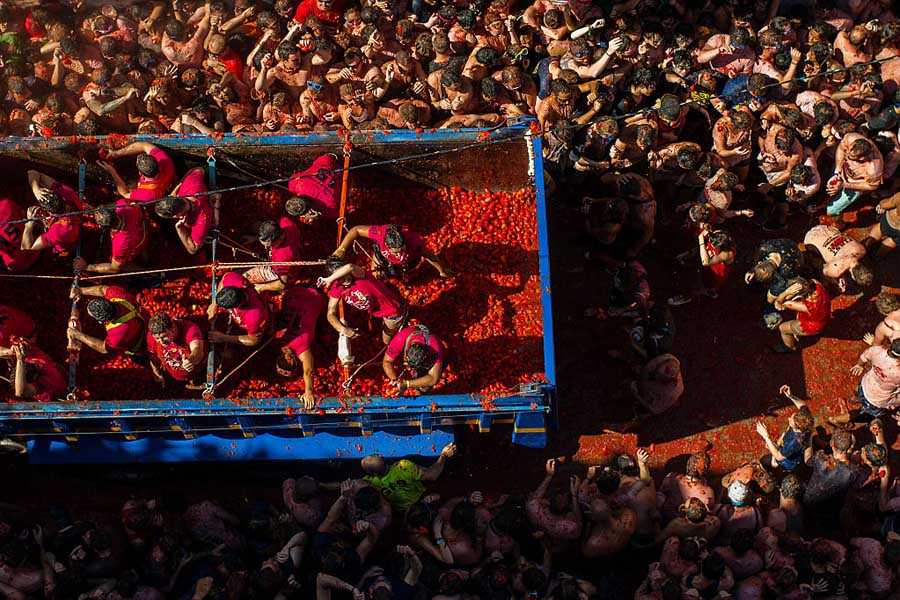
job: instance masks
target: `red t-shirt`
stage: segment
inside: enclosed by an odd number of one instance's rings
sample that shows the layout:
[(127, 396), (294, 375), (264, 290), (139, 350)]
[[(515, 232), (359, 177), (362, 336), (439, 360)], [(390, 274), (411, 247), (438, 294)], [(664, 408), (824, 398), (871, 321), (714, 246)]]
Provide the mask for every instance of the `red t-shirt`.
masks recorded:
[(308, 350), (313, 342), (317, 321), (325, 307), (325, 297), (314, 288), (299, 286), (294, 286), (286, 289), (283, 295), (281, 312), (279, 318), (279, 327), (285, 328), (285, 333), (283, 337), (283, 346), (292, 349), (297, 356)]
[(116, 324), (112, 322), (104, 324), (108, 333), (105, 341), (107, 349), (113, 351), (126, 351), (135, 347), (143, 334), (145, 323), (145, 316), (135, 297), (120, 286), (109, 286), (104, 295), (106, 299), (112, 301), (117, 307), (117, 316), (114, 321), (121, 319), (133, 311), (129, 307), (119, 301), (128, 302), (135, 310), (135, 314), (126, 320)]
[(392, 360), (403, 359), (405, 351), (409, 344), (416, 343), (427, 344), (434, 351), (435, 359), (435, 364), (441, 364), (443, 361), (443, 345), (438, 337), (430, 331), (426, 334), (421, 328), (414, 326), (407, 326), (402, 329), (393, 337), (386, 350), (386, 356)]
[[(197, 245), (204, 243), (213, 223), (213, 210), (209, 200), (209, 196), (204, 194), (187, 198), (190, 203), (190, 209), (185, 219), (185, 223), (190, 229), (192, 241)], [(205, 181), (205, 173), (201, 170), (194, 170), (185, 177), (179, 189), (179, 195), (188, 196), (195, 193), (208, 191)]]
[(822, 284), (815, 280), (816, 290), (812, 297), (801, 300), (802, 304), (807, 307), (809, 313), (798, 313), (797, 318), (800, 323), (801, 329), (804, 333), (811, 334), (815, 334), (822, 331), (830, 319), (831, 315), (831, 299), (828, 293)]
[(40, 369), (40, 373), (37, 379), (33, 383), (37, 395), (47, 394), (52, 399), (56, 399), (64, 396), (68, 389), (68, 384), (55, 361), (45, 353), (36, 347), (31, 347), (28, 352), (25, 362), (37, 365)]
[(236, 53), (233, 49), (228, 48), (218, 56), (218, 60), (225, 66), (227, 70), (234, 74), (235, 78), (238, 80), (242, 80), (243, 76), (244, 65), (240, 55)]
[(0, 223), (6, 223), (0, 227), (0, 258), (8, 270), (12, 272), (21, 272), (30, 268), (39, 257), (41, 253), (30, 251), (21, 250), (21, 241), (24, 231), (25, 223), (7, 223), (25, 218), (25, 212), (18, 204), (4, 197), (0, 202)]
[(248, 298), (247, 306), (228, 310), (235, 324), (245, 330), (248, 335), (257, 336), (263, 333), (269, 324), (269, 312), (268, 307), (254, 287), (238, 272), (229, 272), (223, 276), (220, 287), (237, 287), (243, 289)]
[(176, 328), (176, 333), (172, 343), (166, 346), (158, 344), (151, 333), (147, 333), (146, 340), (148, 352), (158, 358), (161, 364), (174, 380), (187, 381), (191, 374), (183, 368), (182, 363), (191, 355), (190, 346), (191, 342), (203, 340), (203, 334), (199, 327), (191, 321), (185, 320), (176, 320), (174, 324)]
[(161, 198), (171, 189), (173, 183), (175, 172), (174, 165), (170, 157), (158, 147), (154, 147), (148, 154), (156, 160), (158, 164), (158, 171), (156, 176), (152, 178), (148, 178), (142, 175), (140, 177), (136, 189), (131, 192), (130, 199), (134, 201), (149, 201)]
[(10, 337), (27, 338), (32, 336), (35, 330), (35, 324), (32, 318), (22, 311), (14, 307), (5, 305), (0, 305), (0, 345), (5, 346), (10, 346)]
[[(723, 262), (708, 267), (704, 272), (703, 277), (704, 284), (709, 288), (718, 289), (725, 283), (732, 268), (733, 264), (731, 266)], [(720, 254), (720, 250), (717, 250), (707, 238), (705, 246), (708, 254), (711, 258)]]
[(387, 225), (369, 226), (369, 236), (377, 246), (383, 257), (390, 263), (403, 266), (414, 266), (418, 264), (422, 257), (425, 249), (425, 244), (423, 239), (417, 234), (411, 231), (406, 227), (401, 227), (405, 248), (403, 252), (396, 253), (385, 244), (384, 238)]
[(116, 213), (124, 223), (124, 228), (120, 230), (111, 230), (112, 259), (119, 263), (127, 263), (132, 261), (146, 248), (148, 233), (143, 208), (131, 205), (128, 200), (121, 198), (115, 204)]
[[(40, 237), (44, 244), (55, 253), (64, 256), (69, 254), (75, 247), (80, 233), (81, 215), (50, 218), (45, 221), (47, 229)], [(75, 190), (56, 181), (50, 188), (63, 200), (63, 212), (70, 212), (82, 210), (83, 206)]]
[[(269, 258), (271, 262), (287, 262), (300, 260), (300, 232), (293, 220), (287, 217), (282, 217), (279, 221), (279, 225), (284, 232), (284, 238), (279, 242), (277, 246), (273, 244), (269, 252)], [(284, 265), (276, 265), (271, 268), (279, 275), (287, 275), (298, 268)]]
[(305, 0), (298, 5), (295, 12), (294, 21), (303, 25), (309, 16), (314, 16), (320, 19), (324, 24), (336, 27), (341, 24), (344, 4), (341, 0), (335, 0), (332, 5), (331, 9), (324, 11), (319, 9), (317, 0)]
[(339, 196), (341, 181), (341, 173), (334, 173), (330, 172), (340, 167), (338, 161), (333, 155), (327, 154), (317, 158), (308, 169), (294, 174), (289, 182), (288, 187), (292, 194), (309, 197), (312, 201), (313, 208), (321, 213), (324, 219), (337, 219), (339, 211)]
[(378, 318), (395, 317), (401, 312), (402, 302), (383, 282), (366, 273), (363, 278), (355, 279), (348, 288), (336, 282), (330, 286), (329, 296), (341, 300), (351, 306)]

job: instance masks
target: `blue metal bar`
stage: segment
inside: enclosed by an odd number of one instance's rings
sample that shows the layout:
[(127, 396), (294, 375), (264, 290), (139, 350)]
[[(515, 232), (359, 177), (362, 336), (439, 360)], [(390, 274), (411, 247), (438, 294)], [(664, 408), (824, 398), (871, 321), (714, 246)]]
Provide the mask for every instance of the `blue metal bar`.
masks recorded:
[[(78, 166), (78, 194), (79, 200), (83, 203), (86, 184), (86, 161), (82, 156)], [(68, 391), (69, 395), (74, 394), (77, 382), (77, 362), (71, 353), (69, 357), (68, 384)], [(76, 246), (75, 256), (80, 258), (83, 233), (83, 228), (79, 230), (79, 235)], [(74, 314), (77, 306), (77, 300), (73, 299), (72, 301), (70, 314)], [(79, 286), (79, 281), (77, 276), (73, 279), (72, 288)]]
[[(214, 345), (209, 344), (205, 388), (203, 393), (204, 397), (211, 396), (215, 389), (215, 354)], [(216, 196), (213, 200), (214, 206), (214, 220), (211, 239), (211, 261), (214, 265), (217, 261), (218, 234), (220, 211), (220, 201)], [(217, 190), (216, 163), (214, 154), (209, 154), (208, 161), (209, 190)], [(211, 277), (211, 290), (210, 303), (215, 298), (217, 291), (217, 270), (213, 267)], [(214, 315), (209, 324), (210, 331), (214, 330), (216, 325), (216, 316)]]

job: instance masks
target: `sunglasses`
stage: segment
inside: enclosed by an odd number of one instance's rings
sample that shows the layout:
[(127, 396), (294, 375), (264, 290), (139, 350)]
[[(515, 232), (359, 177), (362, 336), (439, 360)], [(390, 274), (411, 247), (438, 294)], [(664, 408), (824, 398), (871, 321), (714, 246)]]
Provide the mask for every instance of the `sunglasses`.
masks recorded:
[(307, 81), (307, 85), (311, 90), (316, 91), (320, 91), (324, 88), (323, 83), (312, 81)]
[(588, 48), (586, 49), (581, 50), (574, 52), (573, 51), (573, 56), (581, 58), (585, 57), (591, 54), (592, 50)]

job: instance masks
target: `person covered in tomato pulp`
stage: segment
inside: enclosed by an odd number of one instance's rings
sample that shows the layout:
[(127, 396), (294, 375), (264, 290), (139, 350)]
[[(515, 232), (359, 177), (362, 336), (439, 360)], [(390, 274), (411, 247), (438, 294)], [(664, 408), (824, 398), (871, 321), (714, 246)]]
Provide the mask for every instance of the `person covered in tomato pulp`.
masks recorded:
[(341, 320), (338, 315), (338, 306), (341, 301), (373, 317), (382, 319), (382, 340), (386, 345), (405, 323), (408, 312), (408, 304), (397, 293), (364, 269), (352, 263), (347, 263), (338, 257), (332, 257), (326, 262), (325, 269), (328, 276), (317, 279), (317, 285), (328, 289), (329, 300), (327, 317), (330, 324), (341, 334), (349, 338), (355, 337), (358, 333)]
[(405, 327), (396, 334), (387, 346), (382, 363), (383, 370), (390, 381), (397, 386), (400, 395), (408, 389), (414, 389), (424, 392), (430, 391), (440, 380), (445, 363), (444, 346), (441, 340), (424, 325), (419, 324)]
[(68, 214), (83, 210), (83, 204), (75, 190), (38, 171), (30, 170), (27, 174), (29, 185), (38, 205), (28, 207), (25, 217), (30, 220), (25, 223), (20, 243), (21, 251), (37, 252), (48, 248), (57, 256), (68, 256), (74, 251), (80, 234), (82, 216)]
[(325, 297), (315, 288), (297, 285), (288, 287), (283, 294), (281, 311), (277, 320), (277, 327), (284, 330), (281, 340), (282, 346), (275, 363), (277, 374), (295, 380), (301, 367), (305, 387), (303, 398), (305, 406), (308, 410), (315, 406), (314, 385), (315, 362), (312, 347), (318, 320), (325, 308)]
[(259, 344), (264, 333), (269, 330), (271, 323), (271, 317), (269, 307), (256, 290), (239, 272), (229, 272), (222, 277), (221, 286), (213, 300), (207, 312), (209, 319), (213, 319), (219, 308), (225, 309), (230, 315), (234, 325), (244, 330), (244, 334), (233, 334), (212, 329), (209, 333), (209, 342), (218, 343), (240, 344), (244, 346), (252, 347)]
[(444, 266), (431, 250), (427, 248), (422, 237), (405, 226), (395, 225), (358, 225), (349, 230), (334, 253), (338, 257), (343, 258), (356, 239), (361, 238), (372, 240), (372, 261), (370, 269), (381, 278), (390, 277), (401, 277), (418, 266), (423, 259), (436, 269), (442, 278), (452, 277), (453, 272)]
[(200, 367), (206, 360), (207, 355), (203, 333), (197, 325), (186, 319), (174, 319), (165, 312), (158, 312), (148, 320), (146, 340), (151, 369), (157, 381), (164, 386), (168, 383), (174, 383), (198, 385), (206, 375), (206, 370)]
[(100, 285), (88, 287), (73, 287), (73, 298), (77, 301), (84, 297), (94, 298), (87, 303), (87, 312), (96, 321), (104, 326), (106, 333), (104, 340), (88, 335), (70, 323), (68, 330), (69, 345), (70, 349), (82, 344), (101, 354), (114, 354), (123, 353), (133, 358), (142, 360), (146, 353), (144, 334), (147, 318), (134, 295), (119, 286)]
[(183, 245), (189, 254), (203, 257), (204, 245), (213, 225), (214, 217), (210, 198), (218, 198), (218, 194), (207, 194), (208, 189), (205, 179), (205, 169), (196, 168), (189, 171), (170, 193), (169, 197), (163, 199), (155, 205), (156, 215), (164, 219), (175, 219), (175, 231)]
[(341, 180), (341, 173), (337, 171), (340, 167), (337, 156), (333, 154), (325, 154), (318, 157), (308, 169), (293, 174), (288, 185), (289, 190), (294, 195), (287, 199), (285, 206), (285, 213), (304, 222), (310, 223), (319, 218), (330, 220), (338, 218), (339, 214), (339, 203)]

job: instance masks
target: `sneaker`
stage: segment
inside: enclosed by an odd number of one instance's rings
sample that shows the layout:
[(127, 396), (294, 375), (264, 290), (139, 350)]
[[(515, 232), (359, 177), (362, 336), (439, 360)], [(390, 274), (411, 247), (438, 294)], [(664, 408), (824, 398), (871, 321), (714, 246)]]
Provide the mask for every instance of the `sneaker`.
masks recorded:
[(792, 353), (797, 351), (796, 347), (792, 348), (788, 347), (782, 342), (772, 347), (772, 350), (777, 353), (782, 354)]
[(27, 451), (27, 447), (20, 443), (14, 441), (8, 438), (3, 438), (0, 442), (0, 452), (4, 453), (21, 454), (25, 454)]
[(679, 294), (669, 298), (666, 303), (670, 306), (678, 306), (686, 304), (691, 302), (692, 298), (685, 294)]
[(763, 323), (766, 328), (772, 330), (779, 326), (783, 320), (782, 314), (776, 312), (764, 315), (763, 319)]
[(716, 289), (709, 288), (711, 289), (705, 289), (700, 292), (702, 294), (708, 298), (713, 299), (717, 299), (718, 297), (718, 293)]

